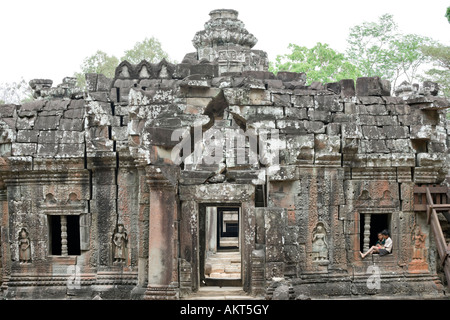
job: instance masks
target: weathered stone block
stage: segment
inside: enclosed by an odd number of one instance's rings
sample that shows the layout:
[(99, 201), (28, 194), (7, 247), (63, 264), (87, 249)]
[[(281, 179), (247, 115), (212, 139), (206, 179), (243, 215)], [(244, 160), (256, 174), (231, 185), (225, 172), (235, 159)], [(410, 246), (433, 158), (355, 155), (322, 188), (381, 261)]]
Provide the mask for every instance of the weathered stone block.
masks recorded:
[(428, 153), (418, 153), (417, 156), (417, 165), (420, 167), (441, 167), (443, 163), (445, 163), (446, 159), (446, 155), (443, 153), (436, 153), (432, 154)]
[(305, 73), (301, 73), (284, 71), (279, 71), (276, 76), (276, 78), (284, 82), (287, 82), (296, 81), (305, 83), (306, 79), (306, 75)]
[(344, 138), (351, 139), (359, 139), (363, 137), (363, 132), (360, 125), (359, 125), (355, 123), (343, 123), (341, 126), (342, 133), (342, 137)]
[(84, 157), (84, 153), (85, 145), (80, 143), (60, 143), (57, 155), (57, 157), (78, 157), (82, 158)]
[(386, 145), (386, 144), (385, 140), (361, 140), (360, 143), (360, 148), (359, 150), (364, 153), (388, 153), (389, 151)]
[(363, 135), (365, 139), (385, 139), (386, 137), (383, 128), (382, 128), (375, 126), (361, 126)]
[(291, 95), (287, 94), (276, 94), (272, 93), (272, 100), (275, 106), (287, 107), (291, 107), (292, 106), (291, 101)]
[(382, 80), (378, 77), (362, 77), (357, 79), (356, 84), (356, 96), (390, 96), (390, 84), (388, 81)]
[(39, 130), (51, 130), (56, 129), (59, 127), (59, 123), (61, 116), (47, 116), (49, 117), (38, 116), (36, 120), (34, 127), (34, 129)]
[(287, 118), (293, 118), (301, 120), (307, 120), (308, 118), (308, 110), (307, 108), (299, 107), (285, 107), (285, 114)]
[(339, 102), (339, 96), (329, 95), (330, 96), (321, 95), (323, 96), (319, 95), (318, 96), (314, 96), (314, 105), (315, 109), (319, 111), (338, 112), (342, 112), (343, 110), (343, 106), (344, 105)]
[(434, 130), (432, 126), (430, 125), (414, 125), (410, 126), (410, 131), (411, 139), (424, 139), (428, 140), (432, 139)]
[(38, 139), (39, 131), (35, 130), (21, 130), (17, 131), (16, 141), (19, 142), (28, 142), (28, 143), (32, 142), (37, 143), (38, 141)]
[(339, 82), (341, 89), (341, 96), (346, 97), (350, 97), (355, 96), (355, 84), (353, 79), (344, 79)]
[(84, 130), (84, 121), (80, 121), (80, 119), (62, 119), (64, 118), (60, 119), (59, 129), (61, 130), (76, 131), (80, 131)]
[(295, 106), (293, 107), (308, 108), (315, 108), (314, 99), (312, 96), (306, 96), (292, 95), (291, 98), (291, 103)]
[(35, 143), (12, 143), (11, 148), (11, 155), (16, 156), (28, 156), (35, 155), (37, 150), (37, 144)]
[(302, 164), (300, 163), (308, 164), (312, 164), (314, 160), (314, 134), (306, 134), (302, 135), (290, 135), (286, 136), (286, 151), (285, 159), (288, 164)]
[(45, 143), (43, 144), (38, 144), (37, 153), (37, 155), (46, 157), (50, 156), (52, 157), (56, 155), (58, 151), (58, 144), (56, 143)]
[(402, 126), (392, 125), (394, 126), (386, 125), (388, 126), (383, 126), (383, 128), (384, 134), (387, 139), (404, 139), (409, 138), (409, 128), (406, 126)]
[(18, 106), (13, 104), (1, 104), (0, 107), (0, 118), (11, 118), (16, 115)]

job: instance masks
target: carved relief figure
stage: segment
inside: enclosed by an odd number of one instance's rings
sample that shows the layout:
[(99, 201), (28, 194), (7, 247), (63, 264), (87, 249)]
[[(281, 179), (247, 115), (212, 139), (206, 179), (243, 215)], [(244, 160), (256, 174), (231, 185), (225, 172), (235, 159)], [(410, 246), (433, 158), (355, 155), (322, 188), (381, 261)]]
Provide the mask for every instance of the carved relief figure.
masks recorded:
[(416, 260), (421, 260), (421, 261), (425, 260), (425, 243), (426, 235), (421, 232), (421, 227), (416, 225), (414, 231), (413, 239), (414, 243), (413, 257), (413, 261)]
[(130, 78), (130, 74), (127, 66), (125, 64), (124, 67), (123, 65), (120, 73), (120, 76), (128, 78), (129, 76)]
[(18, 241), (19, 243), (19, 259), (20, 263), (30, 263), (31, 261), (31, 248), (30, 246), (31, 244), (27, 230), (24, 228), (22, 228), (19, 233)]
[(113, 239), (114, 247), (114, 263), (118, 263), (123, 262), (126, 260), (126, 248), (127, 242), (128, 240), (126, 231), (122, 223), (117, 226), (117, 231), (114, 235)]
[(313, 261), (327, 261), (328, 259), (328, 247), (326, 231), (324, 226), (323, 223), (319, 222), (313, 232), (313, 234), (312, 245)]

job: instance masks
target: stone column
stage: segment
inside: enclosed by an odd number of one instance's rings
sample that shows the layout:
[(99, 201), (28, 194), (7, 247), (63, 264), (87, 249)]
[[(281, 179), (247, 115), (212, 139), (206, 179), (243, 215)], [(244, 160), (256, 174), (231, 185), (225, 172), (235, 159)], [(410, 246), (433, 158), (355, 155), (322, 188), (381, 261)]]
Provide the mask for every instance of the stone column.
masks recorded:
[(0, 253), (0, 273), (0, 290), (6, 290), (9, 277), (10, 273), (10, 265), (11, 261), (9, 247), (10, 246), (6, 245), (9, 241), (9, 237), (8, 230), (7, 226), (9, 225), (9, 216), (7, 196), (7, 190), (5, 189), (0, 191), (0, 244), (1, 242), (0, 248), (1, 252)]
[(177, 218), (177, 189), (176, 184), (168, 180), (165, 175), (172, 169), (165, 167), (157, 168), (159, 167), (150, 166), (146, 168), (147, 180), (149, 188), (150, 203), (149, 226), (148, 286), (144, 298), (161, 300), (172, 299), (178, 299), (179, 295), (178, 276), (178, 266), (177, 259), (178, 255)]
[(363, 247), (363, 251), (366, 252), (369, 250), (370, 246), (370, 229), (371, 215), (372, 214), (366, 213), (364, 215), (364, 232)]
[(62, 215), (60, 216), (61, 222), (61, 255), (64, 256), (68, 256), (68, 250), (67, 231), (67, 217), (66, 215)]
[(87, 160), (88, 167), (92, 172), (92, 198), (90, 201), (90, 208), (93, 219), (93, 223), (92, 230), (95, 241), (97, 260), (99, 271), (107, 270), (112, 263), (112, 239), (117, 220), (117, 189), (116, 176), (117, 158), (114, 152), (101, 152), (97, 153), (88, 153)]

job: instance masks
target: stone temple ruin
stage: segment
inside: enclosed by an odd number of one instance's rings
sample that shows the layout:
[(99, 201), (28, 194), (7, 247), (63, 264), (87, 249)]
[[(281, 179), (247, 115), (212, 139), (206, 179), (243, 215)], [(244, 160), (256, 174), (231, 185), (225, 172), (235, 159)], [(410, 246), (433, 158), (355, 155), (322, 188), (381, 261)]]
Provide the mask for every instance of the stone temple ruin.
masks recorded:
[[(192, 39), (196, 52), (188, 53), (180, 64), (121, 61), (112, 80), (101, 74), (86, 74), (87, 92), (77, 91), (72, 77), (54, 88), (50, 79), (31, 80), (36, 100), (19, 105), (0, 105), (0, 200), (1, 242), (0, 287), (4, 299), (68, 298), (77, 299), (181, 299), (193, 297), (205, 286), (237, 286), (250, 296), (275, 299), (387, 296), (392, 297), (444, 297), (448, 287), (448, 190), (446, 181), (450, 127), (444, 115), (450, 103), (437, 95), (437, 84), (425, 83), (418, 89), (406, 84), (392, 97), (390, 83), (374, 77), (305, 86), (305, 73), (281, 72), (269, 73), (267, 53), (252, 49), (258, 40), (246, 30), (235, 10), (213, 10), (204, 28)], [(362, 260), (360, 254), (374, 244), (379, 231), (389, 229), (393, 243), (392, 253), (386, 256), (371, 255)]]

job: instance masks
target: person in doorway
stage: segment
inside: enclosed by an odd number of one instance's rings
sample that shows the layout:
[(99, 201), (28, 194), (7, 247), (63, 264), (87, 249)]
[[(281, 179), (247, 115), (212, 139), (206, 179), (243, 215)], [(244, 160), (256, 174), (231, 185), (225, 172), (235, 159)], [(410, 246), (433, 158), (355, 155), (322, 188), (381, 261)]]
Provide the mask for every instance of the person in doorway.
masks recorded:
[(389, 236), (389, 232), (386, 230), (384, 230), (378, 234), (378, 240), (375, 246), (373, 246), (365, 253), (364, 254), (360, 252), (361, 258), (364, 259), (368, 254), (377, 253), (381, 255), (379, 256), (383, 256), (391, 252), (392, 248), (392, 240)]

